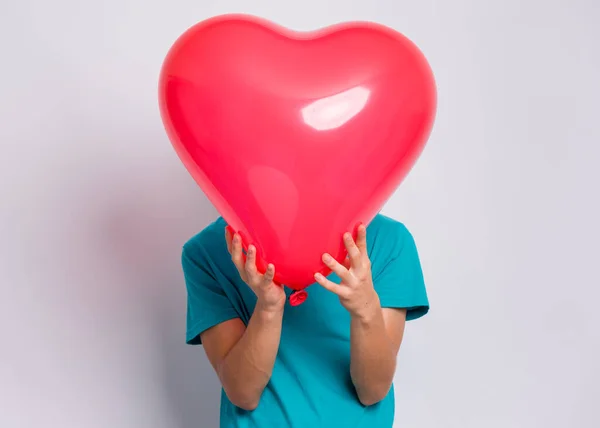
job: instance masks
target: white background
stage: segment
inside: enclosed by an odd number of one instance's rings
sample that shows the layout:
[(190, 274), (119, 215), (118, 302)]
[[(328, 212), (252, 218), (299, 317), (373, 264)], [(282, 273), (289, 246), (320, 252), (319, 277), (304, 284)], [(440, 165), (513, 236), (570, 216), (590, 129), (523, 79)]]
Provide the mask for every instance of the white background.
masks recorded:
[(178, 35), (199, 20), (224, 12), (249, 12), (297, 29), (311, 29), (345, 20), (375, 20), (402, 31), (419, 45), (431, 62), (439, 87), (439, 112), (433, 135), (416, 167), (383, 211), (406, 223), (418, 242), (433, 308), (427, 317), (409, 325), (396, 376), (397, 413), (395, 426), (438, 428), (598, 427), (600, 390), (599, 233), (600, 4), (594, 0), (450, 0), (305, 0), (301, 1), (113, 0), (0, 0), (0, 425), (4, 428), (37, 427), (92, 428), (184, 428), (217, 426), (219, 387), (201, 348), (184, 345), (185, 293), (179, 262), (181, 244), (217, 216), (177, 158), (164, 133), (157, 106), (157, 76), (165, 53)]

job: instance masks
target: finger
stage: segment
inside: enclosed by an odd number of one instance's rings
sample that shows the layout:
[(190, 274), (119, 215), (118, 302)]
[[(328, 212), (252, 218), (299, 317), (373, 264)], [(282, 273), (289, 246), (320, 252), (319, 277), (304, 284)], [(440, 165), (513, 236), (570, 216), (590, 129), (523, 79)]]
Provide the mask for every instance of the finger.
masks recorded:
[(348, 291), (347, 287), (335, 283), (331, 281), (318, 272), (314, 276), (316, 282), (324, 288), (340, 297), (345, 297)]
[(322, 259), (326, 266), (334, 272), (342, 281), (346, 282), (350, 282), (352, 276), (347, 268), (338, 262), (330, 254), (324, 254)]
[(256, 266), (256, 248), (251, 244), (248, 248), (245, 266), (245, 269), (250, 279), (254, 279), (258, 274)]
[(273, 282), (275, 273), (275, 269), (273, 264), (269, 264), (265, 273), (263, 277), (263, 281), (265, 284), (269, 284)]
[(355, 242), (350, 233), (345, 233), (343, 238), (346, 249), (352, 266), (358, 266), (361, 260), (361, 252)]
[(350, 269), (351, 267), (351, 262), (349, 256), (347, 255), (344, 260), (343, 263), (343, 264), (346, 269)]
[(232, 250), (231, 254), (232, 256), (232, 260), (240, 273), (244, 272), (244, 256), (242, 250), (241, 238), (239, 234), (235, 233), (233, 237), (232, 246)]
[(358, 248), (363, 255), (367, 255), (367, 239), (366, 241), (367, 232), (366, 227), (362, 224), (358, 226), (356, 244)]
[(228, 251), (231, 255), (232, 251), (232, 245), (233, 235), (228, 225), (225, 229), (225, 237)]

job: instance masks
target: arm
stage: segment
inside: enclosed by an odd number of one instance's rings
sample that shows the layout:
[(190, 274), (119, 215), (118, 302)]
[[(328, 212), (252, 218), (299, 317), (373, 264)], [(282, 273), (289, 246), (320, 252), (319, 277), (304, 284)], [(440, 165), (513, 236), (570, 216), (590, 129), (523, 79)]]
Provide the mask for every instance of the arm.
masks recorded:
[(362, 225), (358, 230), (356, 244), (349, 233), (344, 234), (344, 243), (348, 252), (348, 258), (343, 266), (327, 253), (323, 257), (323, 261), (341, 280), (340, 284), (335, 284), (319, 273), (315, 274), (315, 279), (321, 286), (338, 295), (343, 306), (351, 313), (351, 377), (359, 399), (363, 405), (372, 405), (382, 400), (388, 393), (391, 387), (396, 366), (396, 358), (402, 339), (406, 317), (406, 310), (382, 308), (371, 277), (371, 267), (366, 248), (366, 229)]
[(280, 341), (283, 311), (268, 311), (257, 305), (246, 328), (240, 319), (229, 320), (206, 331), (202, 335), (202, 340), (208, 358), (215, 370), (230, 401), (237, 406), (246, 410), (252, 410), (257, 407), (263, 391), (270, 379)]
[(396, 361), (403, 335), (406, 316), (406, 311), (399, 309), (381, 308), (377, 298), (377, 305), (363, 317), (355, 316), (351, 317), (351, 376), (361, 403), (368, 406), (381, 401), (388, 393), (391, 388), (396, 367)]
[(283, 313), (286, 297), (284, 289), (273, 282), (275, 267), (270, 264), (263, 275), (258, 272), (256, 266), (256, 250), (254, 246), (249, 246), (247, 256), (243, 255), (240, 236), (227, 229), (226, 234), (227, 247), (241, 278), (253, 291), (257, 296), (257, 304), (246, 328), (239, 318), (230, 320), (217, 325), (202, 333), (201, 338), (208, 358), (215, 370), (228, 397), (233, 404), (246, 410), (252, 410), (257, 407), (263, 391), (270, 379), (280, 341)]

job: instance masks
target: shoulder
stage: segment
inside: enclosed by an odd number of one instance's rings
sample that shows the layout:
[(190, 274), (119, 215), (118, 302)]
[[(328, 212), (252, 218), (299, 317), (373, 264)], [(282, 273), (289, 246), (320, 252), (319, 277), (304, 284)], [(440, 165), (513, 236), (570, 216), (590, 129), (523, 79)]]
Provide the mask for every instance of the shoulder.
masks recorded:
[(226, 227), (226, 223), (222, 217), (219, 217), (198, 233), (190, 238), (184, 245), (184, 250), (191, 251), (212, 246), (224, 239), (224, 228)]
[(195, 260), (209, 258), (217, 256), (225, 250), (226, 252), (226, 247), (224, 233), (224, 228), (226, 227), (226, 223), (222, 217), (219, 217), (198, 233), (190, 238), (183, 246), (183, 257)]
[(385, 215), (381, 214), (377, 214), (368, 226), (368, 230), (377, 232), (381, 231), (385, 232), (404, 233), (409, 233), (407, 227), (403, 223)]
[(383, 246), (402, 247), (404, 243), (413, 239), (411, 232), (408, 229), (403, 223), (381, 214), (378, 214), (367, 227), (367, 238), (373, 246)]
[(404, 249), (412, 249), (415, 245), (413, 237), (410, 231), (403, 223), (386, 216), (378, 214), (367, 227), (367, 251), (372, 262), (375, 266), (384, 265), (391, 260), (400, 256)]

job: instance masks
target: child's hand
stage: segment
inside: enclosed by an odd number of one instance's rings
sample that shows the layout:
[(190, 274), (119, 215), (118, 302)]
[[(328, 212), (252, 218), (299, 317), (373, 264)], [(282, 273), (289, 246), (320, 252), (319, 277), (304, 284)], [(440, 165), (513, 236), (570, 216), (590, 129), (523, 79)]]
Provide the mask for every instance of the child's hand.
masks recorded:
[(279, 311), (283, 310), (286, 299), (286, 295), (283, 287), (274, 283), (273, 280), (275, 273), (275, 267), (270, 263), (265, 274), (260, 274), (257, 269), (256, 264), (256, 248), (252, 245), (248, 246), (247, 256), (243, 254), (241, 236), (237, 233), (232, 233), (229, 228), (226, 228), (226, 234), (227, 248), (238, 271), (242, 280), (249, 286), (256, 295), (258, 299), (257, 304), (258, 309), (269, 311)]

